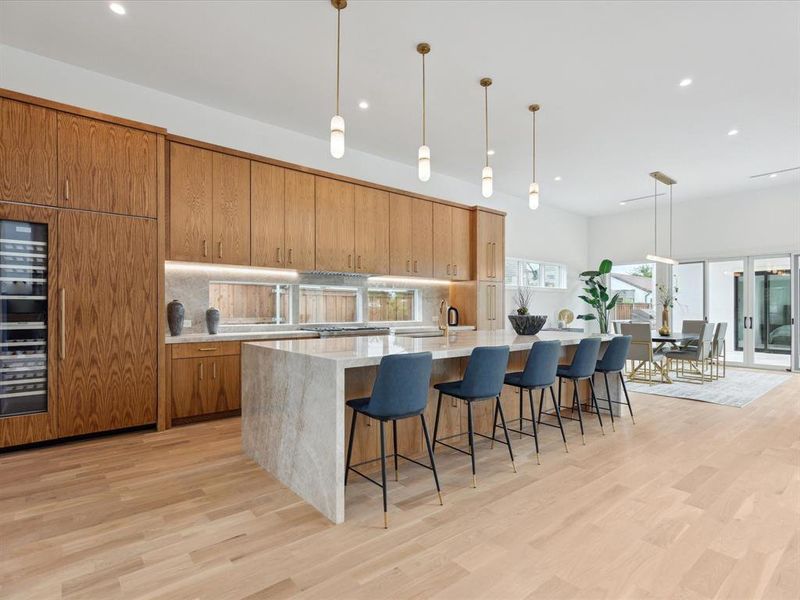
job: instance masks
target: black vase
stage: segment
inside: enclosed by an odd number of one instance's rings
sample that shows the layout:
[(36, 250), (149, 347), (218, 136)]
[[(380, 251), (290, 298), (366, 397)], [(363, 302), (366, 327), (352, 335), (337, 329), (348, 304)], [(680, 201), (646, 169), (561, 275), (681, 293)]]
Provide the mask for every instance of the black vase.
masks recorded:
[(220, 317), (220, 311), (217, 309), (212, 307), (206, 310), (206, 321), (207, 329), (209, 334), (217, 334), (218, 332)]
[(173, 299), (167, 306), (167, 313), (169, 330), (172, 336), (179, 336), (182, 332), (184, 322), (185, 310), (184, 306), (178, 299)]
[(508, 316), (513, 328), (518, 335), (532, 336), (538, 334), (543, 327), (547, 319), (547, 315), (524, 315), (512, 314)]

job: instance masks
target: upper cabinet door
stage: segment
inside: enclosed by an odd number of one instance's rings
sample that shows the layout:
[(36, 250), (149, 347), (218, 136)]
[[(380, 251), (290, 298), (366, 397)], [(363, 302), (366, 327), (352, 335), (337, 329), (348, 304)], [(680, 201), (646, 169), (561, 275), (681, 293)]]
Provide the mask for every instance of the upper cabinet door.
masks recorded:
[(452, 223), (452, 279), (463, 281), (472, 279), (471, 253), (473, 238), (471, 222), (472, 212), (468, 210), (455, 207), (451, 207)]
[(443, 204), (433, 203), (433, 277), (441, 279), (449, 279), (453, 277), (454, 272), (452, 252), (453, 248), (453, 224), (451, 207)]
[(157, 198), (156, 135), (152, 133), (69, 114), (58, 113), (58, 190), (59, 206), (97, 211), (156, 218), (157, 214)]
[(284, 267), (287, 260), (287, 253), (284, 243), (284, 211), (285, 169), (263, 163), (252, 161), (251, 166), (251, 262), (252, 266), (271, 267)]
[(354, 185), (352, 184), (322, 177), (316, 177), (316, 269), (322, 271), (355, 272), (354, 247), (355, 230), (354, 225)]
[(170, 146), (169, 256), (173, 260), (200, 262), (212, 262), (211, 248), (212, 242), (212, 152), (202, 149), (172, 142)]
[(57, 119), (55, 111), (24, 103), (4, 99), (0, 99), (0, 200), (57, 206)]
[(387, 274), (389, 270), (389, 193), (362, 186), (355, 186), (355, 263), (357, 272), (371, 274)]
[(316, 249), (315, 239), (316, 235), (315, 226), (316, 220), (315, 179), (313, 175), (292, 170), (285, 170), (285, 262), (283, 266), (302, 271), (309, 271), (315, 269)]
[(414, 198), (412, 210), (412, 272), (413, 276), (428, 277), (433, 277), (433, 202)]
[(225, 154), (214, 152), (212, 160), (213, 171), (212, 180), (213, 199), (212, 204), (212, 226), (214, 243), (213, 254), (213, 261), (217, 263), (240, 265), (250, 265), (250, 160)]
[(390, 194), (390, 274), (399, 276), (412, 275), (412, 221), (413, 199), (407, 196), (396, 194)]

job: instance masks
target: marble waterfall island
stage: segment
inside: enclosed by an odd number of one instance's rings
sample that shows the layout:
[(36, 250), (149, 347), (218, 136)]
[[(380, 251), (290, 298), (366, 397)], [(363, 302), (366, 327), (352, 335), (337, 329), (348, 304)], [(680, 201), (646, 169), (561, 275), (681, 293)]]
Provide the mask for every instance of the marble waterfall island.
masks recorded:
[[(392, 335), (384, 336), (308, 339), (243, 343), (241, 354), (242, 382), (242, 441), (244, 453), (335, 523), (343, 523), (345, 516), (345, 497), (344, 476), (346, 443), (345, 400), (369, 395), (381, 357), (392, 354), (430, 351), (435, 359), (431, 384), (460, 378), (474, 347), (508, 345), (512, 352), (508, 370), (521, 370), (532, 343), (541, 340), (558, 340), (562, 345), (562, 362), (569, 362), (576, 346), (588, 334), (572, 332), (542, 332), (536, 336), (521, 336), (505, 331), (464, 331), (441, 337), (412, 338)], [(419, 420), (411, 419), (397, 423), (399, 451), (409, 456), (422, 456), (424, 452)], [(354, 463), (377, 458), (377, 427), (361, 427), (354, 450)], [(460, 403), (448, 403), (439, 428), (442, 435), (463, 433)], [(509, 420), (518, 415), (517, 396), (507, 387), (502, 398)], [(482, 402), (489, 408), (476, 416), (476, 429), (491, 427), (492, 402)], [(436, 405), (436, 394), (431, 387), (426, 418), (432, 423)], [(611, 390), (612, 399), (618, 400), (621, 394), (616, 383)], [(603, 336), (604, 347), (611, 336)]]

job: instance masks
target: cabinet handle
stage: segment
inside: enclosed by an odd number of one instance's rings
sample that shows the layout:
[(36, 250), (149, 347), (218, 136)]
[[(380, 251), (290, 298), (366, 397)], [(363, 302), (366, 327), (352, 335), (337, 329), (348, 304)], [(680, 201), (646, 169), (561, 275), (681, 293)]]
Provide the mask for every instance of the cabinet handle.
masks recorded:
[(207, 347), (203, 348), (199, 348), (198, 351), (201, 352), (208, 352), (215, 351), (219, 348), (215, 347)]
[(352, 268), (352, 255), (350, 254), (348, 254), (348, 258), (347, 265), (348, 268)]
[(282, 248), (278, 247), (276, 249), (276, 261), (279, 265), (282, 261), (281, 260), (281, 249)]
[(496, 243), (492, 241), (492, 277), (495, 278), (497, 277), (496, 262)]
[(492, 243), (487, 241), (486, 264), (486, 271), (487, 277), (491, 277), (492, 263), (492, 256), (491, 258), (492, 250)]
[(362, 269), (362, 256), (360, 255), (358, 255), (357, 260), (357, 269), (360, 270)]
[(289, 264), (293, 264), (293, 249), (291, 248), (289, 248), (288, 253), (288, 262)]
[(70, 200), (70, 187), (69, 178), (68, 176), (65, 180), (65, 200), (68, 201)]
[(451, 274), (451, 266), (448, 262), (446, 269), (446, 272), (448, 276)]
[(487, 293), (486, 291), (487, 296), (486, 300), (487, 304), (486, 313), (488, 322), (489, 321), (491, 321), (491, 286), (487, 285), (486, 287)]
[(453, 276), (458, 276), (458, 273), (457, 264), (454, 264), (453, 267)]
[(204, 239), (203, 242), (203, 257), (207, 257), (208, 255), (208, 247), (207, 240)]
[(418, 273), (418, 261), (416, 260), (414, 260), (414, 273)]
[(212, 379), (216, 380), (217, 376), (216, 362), (212, 362)]
[(410, 260), (407, 260), (406, 263), (406, 270), (407, 272), (411, 272), (410, 265)]
[(204, 378), (204, 363), (200, 362), (199, 365), (199, 380), (201, 380), (201, 382)]
[(222, 258), (222, 241), (221, 239), (218, 243), (218, 258)]
[(59, 291), (60, 317), (60, 338), (59, 351), (61, 360), (65, 360), (66, 350), (66, 333), (65, 329), (66, 325), (65, 296), (65, 289), (61, 288)]

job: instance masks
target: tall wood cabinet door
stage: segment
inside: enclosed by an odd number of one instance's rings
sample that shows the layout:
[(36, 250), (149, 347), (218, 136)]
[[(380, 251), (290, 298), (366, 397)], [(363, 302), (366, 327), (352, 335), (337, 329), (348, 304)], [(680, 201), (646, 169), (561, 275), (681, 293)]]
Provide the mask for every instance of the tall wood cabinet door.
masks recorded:
[(158, 182), (156, 160), (157, 136), (153, 133), (65, 113), (58, 113), (58, 158), (59, 206), (136, 216), (157, 217), (157, 188)]
[(504, 277), (504, 265), (505, 261), (504, 250), (504, 217), (496, 214), (478, 210), (477, 219), (477, 265), (478, 279), (489, 281), (502, 281)]
[(315, 176), (292, 170), (285, 170), (285, 267), (305, 271), (313, 270), (315, 266), (316, 254), (316, 226)]
[(204, 413), (209, 414), (237, 410), (240, 406), (240, 356), (236, 355), (213, 357), (205, 359), (208, 367), (208, 391)]
[(169, 216), (169, 259), (196, 262), (211, 262), (212, 228), (212, 153), (207, 150), (171, 142), (170, 147), (169, 179), (170, 183)]
[(157, 222), (153, 220), (79, 211), (60, 211), (58, 218), (61, 357), (58, 370), (59, 392), (59, 436), (68, 436), (127, 427), (155, 422), (156, 413), (157, 299)]
[(452, 279), (462, 281), (467, 281), (472, 279), (472, 271), (471, 262), (473, 239), (471, 222), (472, 212), (466, 209), (451, 207), (452, 221), (452, 258), (453, 264)]
[(355, 272), (354, 250), (355, 225), (354, 204), (354, 185), (352, 184), (322, 177), (316, 177), (316, 269), (322, 271)]
[(355, 202), (355, 263), (357, 272), (371, 274), (388, 274), (389, 270), (389, 193), (362, 186), (356, 186), (354, 198)]
[(416, 198), (413, 199), (412, 216), (412, 271), (414, 276), (433, 277), (433, 202)]
[(284, 245), (284, 207), (285, 169), (253, 161), (251, 165), (251, 262), (252, 266), (271, 267), (283, 267), (286, 259), (286, 251)]
[(209, 386), (207, 382), (208, 372), (208, 363), (210, 359), (187, 358), (172, 360), (171, 365), (171, 414), (173, 419), (177, 419), (204, 414), (205, 408), (209, 404), (208, 397)]
[(413, 199), (407, 196), (396, 194), (390, 194), (390, 274), (399, 276), (412, 275), (412, 222)]
[(498, 283), (482, 282), (478, 284), (477, 313), (476, 325), (478, 330), (501, 330), (505, 328), (505, 314), (504, 285)]
[(214, 243), (213, 261), (217, 263), (240, 265), (250, 265), (250, 160), (215, 152), (212, 157), (213, 174), (212, 179), (213, 200), (212, 205), (212, 227)]
[(24, 103), (4, 99), (0, 99), (0, 200), (57, 206), (57, 119), (55, 111)]
[[(47, 276), (47, 315), (46, 360), (47, 370), (46, 375), (28, 371), (21, 376), (32, 380), (46, 376), (47, 405), (36, 407), (44, 410), (39, 412), (9, 416), (0, 416), (0, 447), (7, 447), (53, 439), (58, 436), (58, 400), (57, 396), (58, 366), (58, 271), (57, 249), (58, 245), (57, 211), (47, 208), (5, 203), (0, 203), (0, 220), (6, 221), (3, 237), (12, 237), (14, 232), (27, 233), (30, 224), (47, 225), (47, 257), (44, 272), (30, 271), (34, 279), (43, 274)], [(13, 354), (14, 347), (5, 346), (0, 362), (4, 371), (2, 380), (12, 383), (17, 375), (15, 371), (21, 361), (8, 359), (6, 355)], [(19, 410), (4, 403), (31, 400), (35, 402), (36, 398), (12, 397), (1, 404), (0, 415)], [(27, 334), (7, 330), (2, 333), (2, 341), (25, 338)], [(19, 301), (21, 311), (34, 310), (32, 306), (38, 302)], [(19, 351), (30, 351), (37, 346), (17, 346)], [(19, 282), (19, 291), (25, 293), (24, 286), (32, 284)], [(3, 390), (11, 393), (15, 391), (13, 385)], [(3, 309), (10, 308), (11, 302), (3, 302)], [(31, 366), (35, 368), (37, 361), (32, 356)], [(3, 275), (15, 273), (4, 269)], [(5, 312), (0, 321), (7, 321)], [(29, 404), (25, 403), (26, 408), (34, 408)], [(11, 283), (12, 290), (18, 286)], [(42, 352), (37, 348), (36, 353)]]
[(449, 279), (453, 276), (454, 272), (452, 253), (453, 243), (453, 230), (452, 211), (450, 206), (433, 202), (433, 210), (432, 214), (433, 222), (433, 277), (441, 279)]

